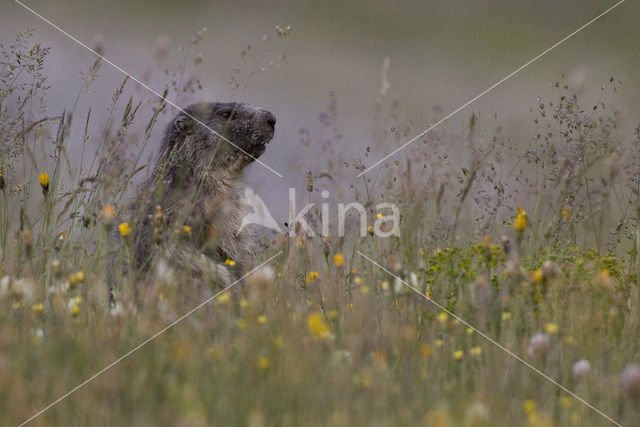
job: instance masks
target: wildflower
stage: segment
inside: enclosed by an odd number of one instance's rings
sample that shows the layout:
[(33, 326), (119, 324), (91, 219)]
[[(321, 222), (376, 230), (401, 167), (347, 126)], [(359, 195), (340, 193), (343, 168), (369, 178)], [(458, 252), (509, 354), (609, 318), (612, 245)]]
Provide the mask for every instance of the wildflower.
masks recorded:
[(518, 207), (517, 210), (518, 213), (516, 217), (513, 222), (513, 227), (516, 231), (520, 233), (524, 231), (526, 229), (527, 223), (526, 213), (522, 208)]
[(262, 325), (266, 323), (266, 319), (267, 320), (265, 315), (259, 315), (257, 319), (257, 322)]
[(368, 294), (370, 289), (369, 288), (368, 286), (364, 285), (361, 288), (361, 292), (364, 296), (364, 294)]
[(313, 336), (317, 338), (321, 338), (325, 339), (331, 336), (329, 327), (324, 320), (321, 313), (313, 313), (308, 316), (307, 320), (307, 324), (309, 331)]
[(46, 173), (41, 173), (38, 178), (40, 184), (42, 188), (44, 194), (46, 195), (49, 189), (50, 183), (49, 175)]
[(536, 411), (536, 406), (534, 401), (530, 399), (528, 400), (527, 400), (523, 403), (523, 407), (525, 414), (530, 415), (535, 413)]
[(334, 308), (333, 310), (329, 310), (327, 313), (327, 318), (332, 320), (337, 318), (338, 317), (338, 313)]
[(453, 354), (454, 361), (455, 360), (461, 360), (463, 358), (464, 352), (461, 350), (456, 350)]
[(571, 217), (571, 210), (569, 207), (565, 207), (562, 211), (562, 215), (565, 220), (569, 220)]
[(378, 218), (376, 219), (380, 219), (384, 216), (380, 213), (377, 213), (376, 217)]
[(1, 171), (0, 173), (0, 190), (3, 190), (5, 185), (5, 182), (4, 177)]
[(124, 222), (124, 223), (119, 224), (118, 228), (121, 235), (121, 236), (126, 238), (126, 237), (130, 235), (131, 231), (131, 229), (128, 223)]
[(190, 236), (191, 236), (192, 232), (192, 228), (190, 226), (186, 225), (185, 224), (182, 228), (182, 231), (186, 234)]
[(217, 302), (220, 304), (226, 304), (230, 302), (231, 298), (231, 293), (229, 292), (224, 292), (217, 297)]
[(375, 362), (378, 366), (385, 366), (387, 363), (387, 354), (385, 350), (379, 349), (373, 352), (373, 358)]
[(449, 317), (447, 313), (443, 311), (441, 311), (437, 316), (437, 321), (442, 324), (443, 323), (444, 323), (448, 320), (448, 316)]
[(232, 267), (236, 265), (236, 262), (235, 261), (230, 259), (227, 259), (226, 258), (225, 263), (227, 266)]
[(467, 408), (465, 419), (466, 419), (465, 425), (473, 426), (474, 425), (491, 425), (490, 420), (490, 413), (488, 408), (482, 403), (477, 401)]
[(472, 335), (474, 331), (472, 328), (468, 328), (467, 327), (466, 332), (468, 335)]
[(85, 281), (85, 275), (83, 271), (80, 271), (70, 274), (69, 279), (69, 283), (72, 287)]
[(34, 312), (39, 313), (43, 311), (44, 307), (43, 303), (36, 303), (31, 306), (31, 310)]
[(533, 359), (541, 360), (545, 358), (550, 348), (550, 342), (548, 337), (546, 334), (538, 333), (531, 338), (529, 344), (527, 352)]
[(640, 365), (634, 364), (627, 366), (623, 372), (620, 382), (622, 390), (626, 396), (632, 399), (640, 401)]
[(344, 258), (343, 254), (339, 253), (337, 254), (335, 254), (333, 258), (334, 264), (338, 267), (342, 267), (344, 264)]
[(578, 382), (583, 382), (589, 374), (590, 370), (590, 364), (587, 360), (583, 359), (575, 363), (572, 370), (574, 381)]
[(244, 299), (241, 299), (240, 303), (240, 307), (242, 308), (246, 308), (248, 305), (249, 304), (247, 300), (243, 298)]
[(359, 285), (362, 283), (362, 279), (358, 276), (355, 276), (353, 280), (354, 284)]
[(553, 323), (547, 323), (545, 326), (545, 332), (550, 335), (556, 334), (558, 332), (558, 328), (559, 329), (557, 325)]
[(477, 357), (481, 355), (482, 351), (481, 347), (479, 346), (473, 346), (470, 350), (470, 354), (473, 356)]
[(306, 279), (306, 283), (308, 284), (319, 278), (319, 273), (316, 271), (311, 271), (307, 274)]
[(420, 355), (425, 358), (427, 358), (431, 356), (432, 350), (431, 346), (425, 343), (420, 346)]
[(530, 278), (533, 283), (538, 283), (542, 282), (543, 278), (543, 273), (541, 269), (536, 269), (531, 273)]
[(389, 282), (387, 281), (382, 281), (380, 285), (383, 290), (387, 290), (389, 287)]
[(107, 203), (102, 209), (99, 216), (100, 220), (105, 228), (109, 229), (112, 225), (115, 219), (116, 215), (115, 209), (113, 205)]
[(281, 335), (278, 335), (273, 338), (273, 343), (274, 347), (279, 348), (281, 348), (283, 345), (283, 339)]
[(81, 302), (81, 298), (78, 296), (75, 297), (70, 299), (67, 305), (69, 311), (73, 316), (77, 316), (80, 312), (80, 310), (79, 306)]
[(374, 227), (370, 225), (367, 228), (367, 233), (371, 236), (375, 235), (374, 234)]
[(602, 269), (593, 279), (593, 284), (598, 288), (605, 291), (614, 291), (614, 282), (612, 278), (608, 269)]
[(443, 345), (443, 340), (441, 339), (437, 339), (435, 342), (436, 347), (442, 347)]
[(501, 317), (503, 321), (506, 321), (510, 319), (511, 317), (511, 313), (506, 311), (507, 312), (503, 312)]
[(243, 319), (239, 319), (238, 321), (237, 319), (236, 325), (239, 330), (244, 330), (247, 326), (247, 322)]
[(259, 356), (257, 360), (256, 365), (259, 369), (264, 370), (269, 368), (271, 363), (269, 359), (263, 356)]

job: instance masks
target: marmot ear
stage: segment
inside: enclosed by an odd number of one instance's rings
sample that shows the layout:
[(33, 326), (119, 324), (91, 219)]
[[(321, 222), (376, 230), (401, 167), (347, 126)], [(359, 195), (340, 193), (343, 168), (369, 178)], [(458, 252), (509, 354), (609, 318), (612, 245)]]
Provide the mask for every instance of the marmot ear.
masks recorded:
[(188, 129), (189, 119), (190, 121), (189, 117), (183, 115), (179, 115), (174, 121), (174, 128), (177, 132), (182, 133), (187, 133)]

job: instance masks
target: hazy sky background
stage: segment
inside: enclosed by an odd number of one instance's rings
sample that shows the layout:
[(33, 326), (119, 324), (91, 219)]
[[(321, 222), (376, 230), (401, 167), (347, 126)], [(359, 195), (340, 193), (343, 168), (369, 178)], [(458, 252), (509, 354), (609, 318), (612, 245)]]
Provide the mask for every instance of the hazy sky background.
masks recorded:
[[(276, 137), (261, 160), (283, 174), (284, 180), (254, 163), (246, 178), (268, 204), (286, 199), (288, 186), (304, 189), (304, 173), (318, 162), (318, 154), (299, 145), (300, 128), (310, 129), (312, 145), (323, 138), (318, 115), (327, 108), (331, 91), (335, 93), (345, 161), (360, 158), (376, 127), (373, 116), (384, 57), (390, 57), (389, 96), (396, 96), (407, 118), (413, 122), (412, 136), (429, 127), (429, 112), (438, 105), (446, 115), (615, 3), (601, 0), (541, 1), (354, 1), (119, 1), (56, 1), (24, 0), (26, 4), (90, 46), (101, 43), (106, 57), (140, 79), (153, 65), (158, 44), (167, 43), (170, 64), (176, 64), (182, 56), (177, 46), (188, 46), (195, 32), (204, 26), (208, 29), (196, 51), (202, 55), (202, 64), (190, 68), (202, 79), (203, 91), (196, 96), (179, 100), (180, 105), (206, 100), (230, 100), (248, 102), (271, 110), (277, 117)], [(451, 119), (445, 126), (454, 126), (476, 110), (498, 113), (509, 136), (531, 138), (532, 109), (538, 96), (549, 99), (557, 93), (549, 85), (563, 74), (582, 76), (583, 97), (595, 97), (611, 75), (623, 81), (623, 90), (611, 102), (627, 116), (627, 126), (637, 125), (640, 111), (639, 57), (636, 46), (640, 36), (640, 4), (628, 1)], [(95, 56), (12, 1), (5, 0), (0, 17), (0, 39), (3, 44), (27, 27), (36, 27), (36, 39), (53, 48), (47, 66), (51, 90), (48, 109), (53, 115), (71, 107), (81, 83), (80, 72), (92, 64)], [(95, 125), (100, 125), (100, 115), (123, 76), (105, 63), (91, 95), (84, 98), (79, 107), (80, 114), (93, 105)], [(289, 63), (269, 68), (253, 77), (246, 89), (231, 89), (229, 82), (237, 66), (245, 76), (254, 66), (253, 60), (243, 61), (239, 55), (248, 46), (267, 62), (285, 52)], [(394, 148), (390, 140), (387, 147), (376, 146), (365, 163), (372, 163)], [(292, 35), (281, 38), (274, 35), (274, 25), (294, 27)], [(278, 203), (273, 210), (280, 221), (286, 214), (286, 204)], [(157, 73), (150, 83), (160, 92), (166, 83)], [(142, 93), (132, 81), (127, 88), (128, 93)], [(170, 117), (165, 115), (158, 132)]]

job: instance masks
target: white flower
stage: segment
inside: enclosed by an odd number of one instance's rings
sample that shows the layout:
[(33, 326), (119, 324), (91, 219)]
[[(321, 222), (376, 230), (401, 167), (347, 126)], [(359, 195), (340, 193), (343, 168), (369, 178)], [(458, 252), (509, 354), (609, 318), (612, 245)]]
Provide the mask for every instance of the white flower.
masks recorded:
[(636, 364), (631, 364), (626, 367), (621, 377), (620, 385), (623, 391), (626, 396), (632, 399), (640, 401), (640, 366)]
[(574, 380), (579, 383), (584, 381), (587, 377), (590, 371), (590, 364), (588, 360), (582, 359), (575, 363), (572, 370)]
[(550, 343), (549, 339), (547, 335), (542, 333), (538, 333), (531, 338), (529, 344), (527, 352), (529, 356), (537, 360), (543, 360), (546, 356), (550, 348)]

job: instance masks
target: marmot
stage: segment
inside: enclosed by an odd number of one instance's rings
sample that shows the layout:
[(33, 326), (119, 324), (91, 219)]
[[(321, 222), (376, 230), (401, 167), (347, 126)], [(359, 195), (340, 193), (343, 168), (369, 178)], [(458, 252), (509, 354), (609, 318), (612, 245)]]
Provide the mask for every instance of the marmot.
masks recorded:
[[(133, 242), (135, 269), (139, 272), (147, 272), (162, 256), (174, 269), (187, 270), (197, 277), (211, 278), (225, 286), (241, 276), (244, 269), (251, 263), (254, 241), (244, 228), (239, 234), (243, 217), (247, 214), (242, 197), (242, 190), (246, 187), (238, 179), (242, 169), (262, 154), (274, 134), (276, 119), (271, 112), (251, 105), (240, 103), (200, 103), (189, 106), (168, 124), (155, 165), (150, 177), (139, 187), (133, 210)], [(197, 122), (194, 118), (207, 125), (210, 129)]]

